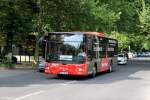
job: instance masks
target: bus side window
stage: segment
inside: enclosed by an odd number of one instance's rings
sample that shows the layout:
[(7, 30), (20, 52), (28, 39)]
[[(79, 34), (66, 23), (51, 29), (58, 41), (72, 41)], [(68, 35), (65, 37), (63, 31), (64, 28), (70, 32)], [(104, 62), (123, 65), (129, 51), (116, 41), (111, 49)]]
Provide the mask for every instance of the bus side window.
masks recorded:
[(93, 45), (92, 40), (92, 36), (87, 36), (87, 46), (88, 56), (88, 60), (91, 61), (92, 59), (92, 54), (93, 47), (92, 43)]
[(94, 55), (93, 53), (94, 58), (99, 58), (99, 50), (100, 52), (99, 44), (99, 40), (97, 36), (94, 36), (93, 43), (93, 51)]
[(105, 38), (99, 38), (99, 43), (100, 41), (99, 45), (100, 49), (99, 54), (100, 52), (100, 58), (105, 58), (106, 56), (106, 50), (107, 44)]
[(78, 56), (81, 56), (85, 57), (86, 56), (85, 49), (85, 43), (82, 42), (79, 48), (78, 52)]
[(105, 58), (106, 56), (106, 50), (107, 44), (103, 44), (102, 49), (102, 58)]

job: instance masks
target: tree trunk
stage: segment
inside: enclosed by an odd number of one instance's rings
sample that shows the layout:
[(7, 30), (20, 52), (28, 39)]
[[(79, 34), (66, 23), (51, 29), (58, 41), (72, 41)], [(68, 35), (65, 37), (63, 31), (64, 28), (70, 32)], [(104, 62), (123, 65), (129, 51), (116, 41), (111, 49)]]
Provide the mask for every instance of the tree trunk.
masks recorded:
[(7, 47), (7, 53), (8, 63), (8, 67), (11, 68), (12, 68), (12, 43), (13, 37), (13, 33), (8, 33), (7, 36), (7, 41), (6, 39)]

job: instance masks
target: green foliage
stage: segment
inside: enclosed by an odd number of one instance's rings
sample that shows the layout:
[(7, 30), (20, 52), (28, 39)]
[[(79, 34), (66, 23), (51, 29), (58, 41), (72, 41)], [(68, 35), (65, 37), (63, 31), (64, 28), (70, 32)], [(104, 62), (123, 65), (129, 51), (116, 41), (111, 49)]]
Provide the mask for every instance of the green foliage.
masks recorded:
[(9, 63), (7, 58), (5, 57), (3, 58), (2, 59), (2, 64), (4, 64), (8, 65)]
[(0, 34), (0, 46), (5, 46), (6, 45), (6, 41), (5, 43), (6, 39), (6, 35), (4, 34)]
[(9, 62), (7, 58), (6, 57), (2, 57), (2, 62), (0, 63), (0, 67), (8, 68), (9, 66)]
[(30, 9), (29, 8), (26, 0), (2, 0), (0, 4), (0, 9), (1, 7), (0, 14), (0, 19), (1, 17), (0, 24), (0, 32), (3, 33), (10, 33), (8, 32), (15, 33), (24, 33), (31, 32), (32, 28), (31, 19), (32, 21), (32, 14)]
[(144, 36), (140, 35), (136, 35), (132, 34), (131, 36), (130, 34), (130, 42), (131, 50), (136, 51), (141, 51), (141, 50), (143, 47), (143, 41), (145, 41)]
[(49, 31), (105, 31), (109, 30), (110, 31), (113, 27), (114, 29), (114, 24), (119, 18), (119, 14), (115, 12), (108, 7), (110, 6), (106, 4), (102, 5), (98, 5), (98, 3), (93, 0), (67, 0), (69, 1), (63, 0), (59, 1), (53, 0), (49, 1), (45, 0), (39, 0), (38, 2), (39, 12), (38, 16), (37, 24), (36, 24), (40, 32), (42, 33)]
[[(148, 42), (144, 42), (144, 47), (141, 40), (146, 40), (144, 36), (148, 36), (150, 33), (150, 4), (149, 0), (0, 0), (0, 34), (4, 33), (5, 34), (10, 34), (10, 33), (14, 35), (14, 40), (13, 40), (16, 44), (23, 43), (26, 36), (30, 33), (36, 33), (38, 39), (43, 34), (50, 31), (102, 31), (108, 33), (110, 36), (115, 37), (120, 41), (119, 48), (122, 49), (128, 48), (129, 44), (133, 46), (134, 49), (142, 47), (148, 49)], [(0, 44), (4, 43), (0, 41)], [(141, 35), (142, 39), (140, 39)]]
[(0, 34), (3, 35), (5, 34), (6, 37), (4, 37), (3, 41), (5, 44), (6, 45), (0, 44), (0, 46), (7, 46), (6, 53), (10, 52), (12, 48), (12, 44), (17, 43), (20, 45), (22, 45), (20, 40), (23, 40), (25, 35), (26, 35), (30, 32), (33, 32), (33, 25), (32, 21), (33, 17), (33, 9), (31, 8), (32, 6), (31, 4), (32, 0), (1, 0), (0, 3)]
[(146, 5), (148, 6), (145, 6), (144, 10), (142, 10), (139, 14), (139, 16), (140, 24), (138, 25), (140, 29), (140, 33), (146, 35), (148, 35), (150, 32), (150, 5)]
[(146, 50), (150, 50), (150, 41), (148, 40), (147, 40), (143, 42), (143, 48)]

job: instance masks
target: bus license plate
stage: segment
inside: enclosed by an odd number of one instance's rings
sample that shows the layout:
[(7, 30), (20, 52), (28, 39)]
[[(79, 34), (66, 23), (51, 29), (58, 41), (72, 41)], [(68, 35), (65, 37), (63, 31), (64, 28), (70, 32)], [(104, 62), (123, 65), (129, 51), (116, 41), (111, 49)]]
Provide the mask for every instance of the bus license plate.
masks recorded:
[(61, 72), (58, 74), (62, 74), (67, 75), (69, 73), (67, 72)]

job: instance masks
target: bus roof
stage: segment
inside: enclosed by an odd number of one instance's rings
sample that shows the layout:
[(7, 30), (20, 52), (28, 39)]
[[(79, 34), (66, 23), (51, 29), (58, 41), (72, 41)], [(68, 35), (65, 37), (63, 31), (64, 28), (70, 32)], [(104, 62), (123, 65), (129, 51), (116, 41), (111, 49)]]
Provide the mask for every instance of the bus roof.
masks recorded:
[(104, 33), (102, 32), (80, 32), (76, 31), (78, 32), (48, 32), (48, 34), (61, 34), (65, 33), (70, 34), (75, 34), (73, 33), (78, 34), (83, 34), (94, 35), (102, 37), (104, 37)]

